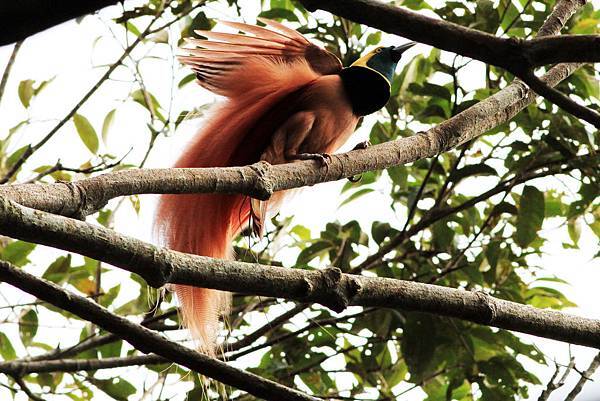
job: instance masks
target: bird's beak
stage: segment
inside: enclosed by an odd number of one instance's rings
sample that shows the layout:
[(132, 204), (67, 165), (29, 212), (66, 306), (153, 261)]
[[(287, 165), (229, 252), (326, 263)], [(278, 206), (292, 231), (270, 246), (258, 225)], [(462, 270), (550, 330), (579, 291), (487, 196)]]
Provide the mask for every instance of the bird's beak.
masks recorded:
[(393, 47), (391, 51), (392, 57), (392, 59), (396, 62), (400, 60), (402, 54), (407, 50), (417, 44), (416, 42), (409, 42), (399, 46)]

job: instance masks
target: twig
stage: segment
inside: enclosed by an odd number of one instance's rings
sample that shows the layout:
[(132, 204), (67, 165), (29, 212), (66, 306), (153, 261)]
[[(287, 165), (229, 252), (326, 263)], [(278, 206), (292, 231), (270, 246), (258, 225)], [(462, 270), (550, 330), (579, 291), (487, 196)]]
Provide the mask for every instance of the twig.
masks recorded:
[(23, 43), (22, 39), (21, 41), (16, 42), (14, 46), (0, 81), (0, 102), (4, 94), (5, 89), (10, 73), (18, 52), (20, 48)]
[(584, 386), (587, 382), (591, 380), (592, 375), (593, 375), (600, 365), (600, 352), (594, 358), (587, 369), (581, 376), (579, 380), (575, 386), (572, 390), (567, 396), (564, 401), (574, 401), (577, 396), (582, 390)]
[(109, 369), (121, 367), (140, 365), (153, 365), (166, 363), (170, 363), (169, 360), (157, 355), (149, 354), (150, 355), (119, 357), (115, 357), (99, 359), (65, 359), (46, 361), (14, 361), (0, 362), (0, 373), (19, 376), (35, 373), (64, 372), (71, 372), (92, 370)]
[(245, 336), (241, 340), (231, 343), (225, 343), (222, 348), (229, 352), (238, 350), (250, 345), (255, 341), (265, 335), (274, 330), (308, 307), (308, 304), (299, 304), (282, 314), (266, 324), (260, 327), (251, 333)]
[(560, 365), (555, 362), (555, 371), (544, 390), (540, 395), (537, 401), (547, 401), (551, 393), (564, 385), (568, 376), (571, 372), (575, 365), (575, 361), (574, 357), (571, 357), (569, 364), (565, 369), (561, 377), (557, 382), (556, 379), (560, 371)]
[(13, 375), (15, 376), (12, 376), (15, 381), (19, 386), (24, 393), (31, 399), (29, 400), (38, 401), (45, 401), (41, 397), (33, 393), (31, 390), (24, 381), (21, 376), (17, 375)]

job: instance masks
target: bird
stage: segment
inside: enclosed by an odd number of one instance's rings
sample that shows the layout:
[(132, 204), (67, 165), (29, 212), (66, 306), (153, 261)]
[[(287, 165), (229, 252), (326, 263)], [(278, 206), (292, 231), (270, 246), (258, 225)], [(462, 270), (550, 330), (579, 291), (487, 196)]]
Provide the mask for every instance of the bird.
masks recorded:
[[(229, 21), (218, 21), (223, 25), (233, 29), (236, 33), (201, 30), (195, 32), (206, 39), (188, 38), (179, 60), (193, 71), (200, 86), (223, 98), (209, 112), (202, 126), (180, 155), (174, 167), (183, 168), (244, 166), (263, 161), (273, 164), (287, 163), (299, 160), (313, 160), (322, 167), (329, 163), (330, 155), (341, 147), (355, 130), (360, 118), (381, 109), (389, 99), (394, 71), (404, 52), (416, 44), (412, 41), (398, 46), (376, 47), (345, 68), (337, 56), (309, 40), (299, 32), (273, 20), (258, 17), (261, 26)], [(229, 260), (234, 259), (232, 241), (247, 226), (258, 236), (263, 234), (266, 217), (276, 212), (289, 192), (276, 192), (269, 200), (263, 201), (233, 194), (169, 194), (160, 196), (155, 217), (155, 228), (164, 246), (177, 251)], [(185, 285), (174, 285), (174, 291), (179, 301), (182, 320), (197, 343), (200, 351), (213, 354), (217, 341), (220, 317), (229, 314), (230, 293)]]

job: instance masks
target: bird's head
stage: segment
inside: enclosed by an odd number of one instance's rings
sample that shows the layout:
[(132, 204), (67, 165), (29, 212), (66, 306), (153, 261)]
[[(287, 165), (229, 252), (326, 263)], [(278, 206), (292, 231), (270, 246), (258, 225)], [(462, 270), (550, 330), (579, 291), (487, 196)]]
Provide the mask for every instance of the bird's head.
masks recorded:
[(415, 42), (410, 42), (400, 46), (378, 47), (364, 55), (340, 73), (349, 96), (355, 113), (361, 116), (373, 113), (383, 107), (389, 99), (391, 92), (391, 84), (396, 66), (402, 55), (405, 51), (415, 45)]

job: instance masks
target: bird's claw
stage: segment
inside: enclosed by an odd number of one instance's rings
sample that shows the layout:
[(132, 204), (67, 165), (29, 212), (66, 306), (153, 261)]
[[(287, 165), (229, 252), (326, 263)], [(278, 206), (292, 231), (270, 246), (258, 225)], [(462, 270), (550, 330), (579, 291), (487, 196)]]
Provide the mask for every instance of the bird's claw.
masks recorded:
[[(355, 146), (352, 150), (362, 150), (366, 149), (371, 145), (370, 141), (366, 140), (358, 143)], [(357, 176), (348, 177), (348, 180), (353, 183), (356, 183), (360, 181), (362, 177), (362, 174), (361, 174)]]
[(361, 150), (366, 149), (371, 145), (370, 141), (366, 140), (366, 141), (359, 142), (358, 145), (357, 143), (353, 149), (354, 150)]
[(298, 160), (313, 160), (318, 161), (321, 167), (325, 166), (328, 167), (331, 161), (331, 157), (332, 156), (327, 153), (301, 153), (294, 156), (294, 158)]

